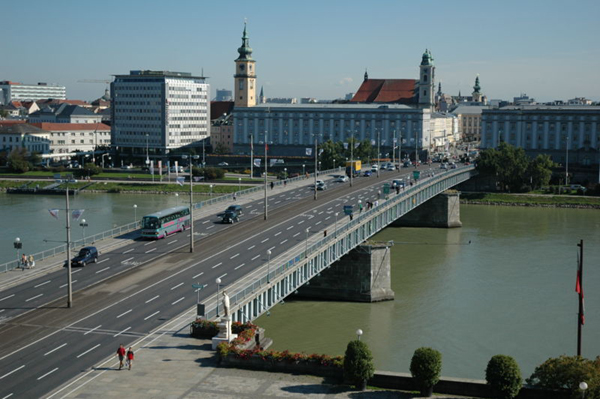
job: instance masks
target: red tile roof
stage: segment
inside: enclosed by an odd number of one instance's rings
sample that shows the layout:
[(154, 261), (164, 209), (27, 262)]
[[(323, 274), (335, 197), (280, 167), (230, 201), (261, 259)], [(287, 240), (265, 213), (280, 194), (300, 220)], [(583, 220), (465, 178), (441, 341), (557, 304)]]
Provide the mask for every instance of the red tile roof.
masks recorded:
[(211, 115), (210, 119), (212, 120), (220, 118), (224, 114), (230, 114), (233, 108), (234, 102), (232, 101), (211, 101)]
[(26, 123), (26, 121), (24, 120), (0, 120), (0, 126), (4, 126), (9, 125)]
[(38, 127), (44, 130), (51, 131), (70, 131), (74, 130), (89, 131), (109, 131), (112, 129), (108, 125), (101, 123), (56, 123), (43, 122), (39, 123), (32, 123), (31, 125)]
[(416, 84), (418, 80), (412, 79), (366, 79), (362, 84), (359, 89), (350, 102), (371, 103), (389, 103), (412, 104), (417, 102)]

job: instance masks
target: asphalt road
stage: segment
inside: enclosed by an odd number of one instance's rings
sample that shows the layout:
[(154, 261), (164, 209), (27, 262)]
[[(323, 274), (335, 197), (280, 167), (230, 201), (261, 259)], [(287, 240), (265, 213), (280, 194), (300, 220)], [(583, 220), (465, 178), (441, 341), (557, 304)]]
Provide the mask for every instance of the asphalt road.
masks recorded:
[[(64, 271), (48, 274), (0, 293), (0, 316), (4, 317), (0, 325), (0, 398), (15, 397), (41, 397), (115, 353), (119, 344), (129, 345), (139, 338), (147, 335), (169, 320), (194, 306), (199, 295), (201, 301), (216, 292), (215, 278), (220, 277), (225, 286), (267, 263), (267, 250), (271, 250), (273, 258), (307, 239), (306, 228), (310, 235), (323, 233), (324, 229), (333, 230), (337, 211), (339, 224), (344, 222), (343, 205), (375, 199), (383, 184), (415, 169), (409, 169), (401, 173), (381, 171), (381, 178), (356, 178), (352, 187), (347, 183), (329, 183), (327, 191), (319, 191), (318, 200), (314, 202), (311, 181), (305, 186), (287, 191), (275, 189), (269, 192), (269, 220), (263, 221), (263, 200), (245, 205), (242, 222), (225, 226), (214, 217), (195, 220), (195, 253), (189, 254), (189, 230), (158, 241), (134, 241), (129, 245), (100, 255), (99, 262), (74, 271), (74, 308), (65, 307), (66, 279)], [(197, 292), (191, 287), (192, 283), (204, 284), (204, 288)]]

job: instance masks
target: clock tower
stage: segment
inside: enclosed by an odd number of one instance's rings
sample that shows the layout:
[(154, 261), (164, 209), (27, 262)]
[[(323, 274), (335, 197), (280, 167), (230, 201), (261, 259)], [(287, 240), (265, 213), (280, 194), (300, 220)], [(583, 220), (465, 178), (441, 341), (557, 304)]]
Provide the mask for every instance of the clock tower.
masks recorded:
[(235, 91), (234, 107), (251, 107), (256, 105), (256, 85), (255, 62), (252, 58), (252, 49), (249, 44), (249, 39), (247, 35), (246, 24), (245, 22), (242, 40), (242, 46), (238, 49), (239, 57), (235, 60), (236, 70), (234, 75), (235, 81)]
[(418, 103), (421, 108), (432, 108), (434, 104), (434, 75), (435, 69), (432, 56), (430, 51), (426, 49), (426, 50), (422, 57), (422, 61), (420, 65), (420, 77), (418, 85)]

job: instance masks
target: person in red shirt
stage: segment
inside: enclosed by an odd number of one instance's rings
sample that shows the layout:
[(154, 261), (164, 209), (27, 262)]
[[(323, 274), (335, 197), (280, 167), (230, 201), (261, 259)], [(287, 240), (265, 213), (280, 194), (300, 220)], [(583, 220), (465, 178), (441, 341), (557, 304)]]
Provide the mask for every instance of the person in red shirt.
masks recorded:
[(131, 370), (132, 365), (134, 358), (134, 353), (132, 349), (132, 347), (130, 347), (127, 352), (127, 359), (128, 369)]
[(120, 362), (119, 366), (119, 370), (121, 370), (123, 366), (123, 362), (126, 352), (123, 344), (121, 344), (118, 349), (116, 353), (118, 356)]

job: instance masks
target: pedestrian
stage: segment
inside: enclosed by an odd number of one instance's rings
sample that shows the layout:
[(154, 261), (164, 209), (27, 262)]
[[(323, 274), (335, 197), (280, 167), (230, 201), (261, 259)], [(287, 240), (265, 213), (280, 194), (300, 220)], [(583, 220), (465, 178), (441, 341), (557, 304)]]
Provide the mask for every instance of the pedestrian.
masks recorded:
[(284, 188), (287, 184), (287, 180), (284, 180)]
[(349, 215), (350, 221), (354, 220), (353, 219), (353, 215), (351, 212)]
[(378, 199), (381, 199), (381, 192), (382, 191), (378, 190)]
[(396, 189), (396, 194), (398, 195), (400, 192), (400, 187), (398, 184), (395, 189)]
[(358, 207), (359, 205), (359, 213), (362, 213), (363, 209), (363, 206), (361, 201), (359, 199)]
[(21, 261), (21, 267), (23, 271), (27, 265), (27, 256), (24, 254), (22, 254)]
[(28, 267), (30, 268), (34, 268), (35, 264), (34, 258), (33, 255), (30, 255), (28, 259)]
[(270, 184), (271, 190), (274, 189), (274, 182), (271, 182)]
[(237, 196), (237, 192), (234, 192), (233, 196), (233, 200), (236, 201)]
[(376, 208), (379, 204), (379, 200), (376, 200), (374, 204), (374, 205)]
[(132, 365), (134, 358), (134, 353), (131, 346), (129, 348), (126, 354), (127, 358), (127, 365), (129, 370), (131, 370)]
[(123, 366), (123, 362), (126, 352), (125, 348), (123, 344), (120, 344), (120, 345), (116, 353), (119, 359), (119, 370), (121, 370)]

